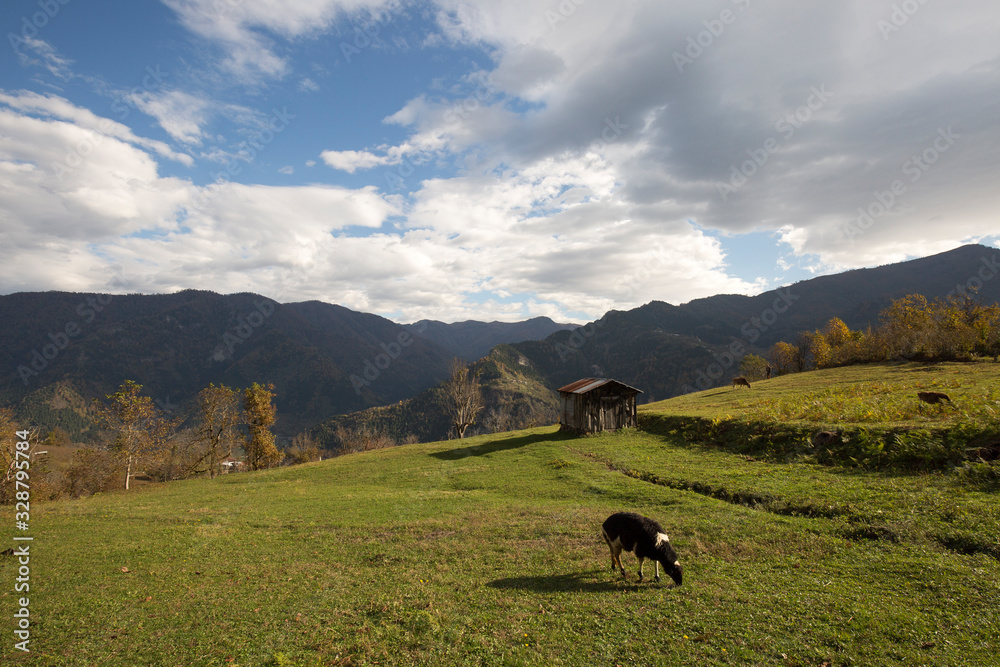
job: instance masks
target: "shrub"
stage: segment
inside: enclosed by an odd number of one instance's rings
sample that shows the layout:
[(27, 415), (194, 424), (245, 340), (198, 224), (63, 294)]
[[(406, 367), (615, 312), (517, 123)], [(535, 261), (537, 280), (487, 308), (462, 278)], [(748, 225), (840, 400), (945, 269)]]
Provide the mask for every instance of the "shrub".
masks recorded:
[(739, 366), (741, 375), (751, 382), (765, 379), (768, 363), (764, 358), (754, 354), (747, 354), (742, 359)]
[(956, 468), (957, 477), (962, 484), (983, 490), (991, 491), (1000, 489), (1000, 461), (987, 462), (983, 461), (965, 461), (962, 466)]
[(63, 473), (63, 489), (66, 494), (73, 498), (124, 487), (124, 471), (118, 463), (112, 453), (107, 451), (89, 448), (85, 448), (76, 452), (70, 465)]

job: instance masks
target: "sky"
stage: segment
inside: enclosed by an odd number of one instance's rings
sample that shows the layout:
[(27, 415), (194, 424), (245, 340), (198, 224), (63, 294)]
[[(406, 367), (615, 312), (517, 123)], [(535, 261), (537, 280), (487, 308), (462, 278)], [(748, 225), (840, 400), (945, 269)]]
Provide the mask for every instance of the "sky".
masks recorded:
[(810, 277), (926, 256), (970, 243), (998, 246), (1000, 231), (1000, 4), (993, 0), (628, 0), (435, 0), (6, 0), (0, 11), (0, 282), (0, 293), (53, 290), (123, 293), (169, 293), (192, 288), (224, 293), (255, 292), (284, 303), (315, 299), (403, 321), (518, 320), (539, 316), (580, 323), (658, 299), (676, 304), (721, 293), (756, 294)]

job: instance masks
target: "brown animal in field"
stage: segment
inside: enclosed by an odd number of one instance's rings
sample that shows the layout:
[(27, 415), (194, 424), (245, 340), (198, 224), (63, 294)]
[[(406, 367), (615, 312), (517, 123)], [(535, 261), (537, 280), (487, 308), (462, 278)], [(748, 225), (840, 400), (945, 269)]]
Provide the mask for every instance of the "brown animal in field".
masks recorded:
[(732, 382), (733, 388), (740, 386), (745, 386), (749, 389), (752, 387), (745, 377), (739, 377), (733, 378)]
[(949, 396), (942, 392), (926, 391), (917, 393), (918, 399), (929, 404), (939, 404), (946, 400), (949, 404), (952, 402)]

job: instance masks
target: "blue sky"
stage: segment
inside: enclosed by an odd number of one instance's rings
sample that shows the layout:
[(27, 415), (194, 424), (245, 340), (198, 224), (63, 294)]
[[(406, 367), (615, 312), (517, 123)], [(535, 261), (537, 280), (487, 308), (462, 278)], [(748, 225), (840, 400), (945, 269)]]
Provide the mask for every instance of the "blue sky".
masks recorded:
[(657, 299), (675, 303), (719, 293), (752, 294), (819, 274), (925, 256), (973, 241), (996, 246), (1000, 134), (1000, 5), (979, 0), (811, 3), (747, 0), (670, 2), (525, 1), (239, 0), (90, 1), (16, 0), (0, 8), (0, 236), (7, 261), (0, 268), (0, 292), (58, 290), (163, 293), (189, 288), (256, 292), (284, 302), (317, 299), (402, 320), (516, 320), (539, 315), (579, 322)]

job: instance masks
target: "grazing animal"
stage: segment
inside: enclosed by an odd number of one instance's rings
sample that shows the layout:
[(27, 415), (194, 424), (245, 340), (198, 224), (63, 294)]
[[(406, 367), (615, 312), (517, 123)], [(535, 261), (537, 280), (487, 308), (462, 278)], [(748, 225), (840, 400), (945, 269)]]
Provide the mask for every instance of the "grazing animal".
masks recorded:
[(732, 383), (733, 387), (735, 388), (739, 386), (745, 386), (749, 389), (752, 387), (745, 377), (739, 377), (733, 378)]
[(812, 435), (811, 442), (814, 447), (825, 447), (837, 442), (837, 434), (830, 431), (819, 431)]
[(938, 404), (945, 400), (951, 403), (950, 397), (946, 394), (942, 392), (924, 391), (926, 392), (918, 392), (917, 395), (920, 400), (929, 404)]
[(682, 582), (682, 568), (667, 535), (656, 521), (638, 514), (629, 512), (620, 512), (611, 515), (602, 525), (602, 534), (611, 551), (612, 563), (612, 571), (620, 570), (623, 578), (627, 578), (621, 559), (622, 550), (633, 552), (637, 557), (639, 564), (639, 583), (643, 578), (643, 564), (645, 559), (652, 559), (655, 564), (655, 581), (660, 581), (659, 564), (663, 565), (665, 571), (679, 587)]

